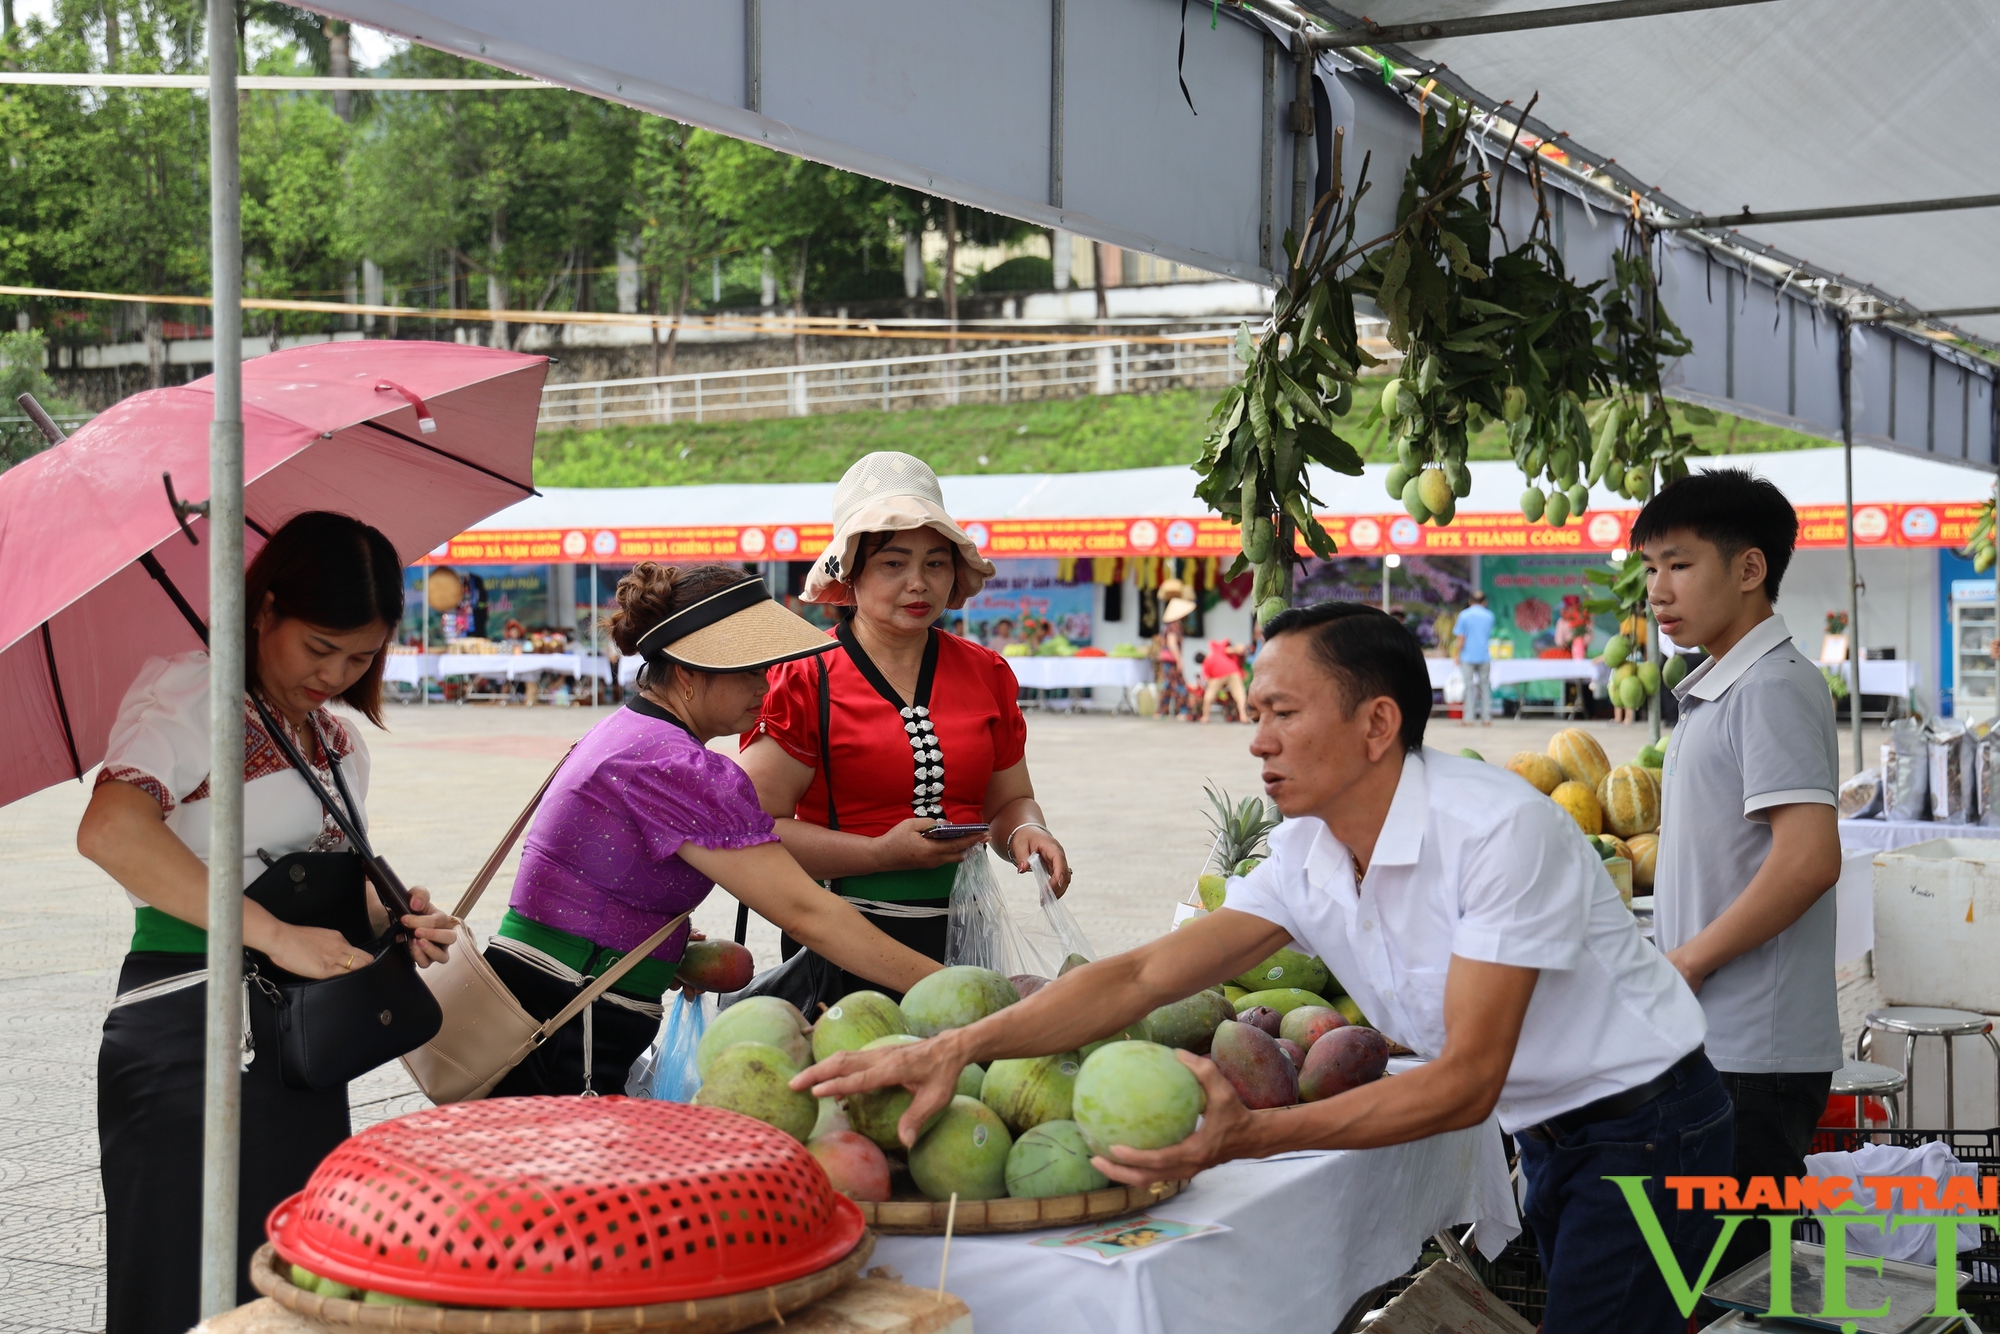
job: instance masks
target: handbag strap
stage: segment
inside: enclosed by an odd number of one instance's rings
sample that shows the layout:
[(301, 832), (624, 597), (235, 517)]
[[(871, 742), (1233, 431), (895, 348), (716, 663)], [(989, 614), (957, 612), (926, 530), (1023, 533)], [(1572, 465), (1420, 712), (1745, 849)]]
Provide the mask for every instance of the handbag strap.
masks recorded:
[(690, 914), (685, 912), (667, 923), (598, 976), (554, 1016), (543, 1023), (530, 1039), (529, 1046), (538, 1046), (552, 1034), (581, 1013), (641, 962), (648, 958), (673, 932), (688, 920)]
[[(271, 739), (302, 778), (364, 863), (369, 877), (390, 900), (391, 922), (387, 935), (395, 934), (402, 916), (412, 914), (410, 895), (398, 876), (374, 853), (363, 832), (347, 810), (337, 803), (318, 780), (287, 729), (280, 726), (262, 700), (253, 690), (248, 696)], [(338, 780), (338, 763), (309, 715), (309, 723), (341, 786), (343, 796), (347, 796), (344, 780)]]
[(578, 743), (574, 743), (543, 781), (476, 875), (453, 910), (453, 916), (462, 922), (472, 910), (527, 827), (549, 788)]

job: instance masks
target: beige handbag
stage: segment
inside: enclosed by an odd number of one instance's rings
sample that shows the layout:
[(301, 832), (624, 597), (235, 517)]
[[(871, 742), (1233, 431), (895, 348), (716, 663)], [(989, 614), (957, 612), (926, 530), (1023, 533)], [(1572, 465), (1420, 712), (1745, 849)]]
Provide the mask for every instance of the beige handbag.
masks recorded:
[(483, 1099), (501, 1079), (553, 1034), (583, 1011), (668, 938), (689, 916), (683, 912), (605, 971), (547, 1022), (537, 1021), (522, 1006), (484, 958), (465, 920), (528, 824), (562, 763), (558, 763), (486, 862), (452, 912), (461, 923), (446, 962), (418, 970), (444, 1012), (443, 1025), (435, 1038), (401, 1058), (405, 1068), (434, 1104)]

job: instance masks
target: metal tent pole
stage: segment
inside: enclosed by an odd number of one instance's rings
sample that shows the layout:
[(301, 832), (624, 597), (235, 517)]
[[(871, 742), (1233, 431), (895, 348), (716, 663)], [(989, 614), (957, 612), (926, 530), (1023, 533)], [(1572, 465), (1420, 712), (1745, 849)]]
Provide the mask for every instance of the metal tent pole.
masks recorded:
[(1852, 772), (1858, 773), (1865, 767), (1861, 683), (1861, 656), (1859, 626), (1859, 581), (1854, 528), (1852, 389), (1852, 325), (1844, 314), (1840, 321), (1839, 371), (1845, 491), (1845, 529), (1849, 590), (1848, 650)]
[(211, 823), (208, 860), (206, 1036), (200, 1312), (205, 1319), (237, 1306), (241, 1089), (243, 828), (243, 784), (245, 659), (243, 441), (241, 402), (241, 277), (236, 15), (233, 0), (207, 0), (215, 407), (210, 436), (209, 580), (210, 604)]
[[(594, 561), (590, 567), (590, 600), (591, 652), (594, 659), (600, 658), (599, 639), (599, 622), (598, 603), (599, 597), (598, 566)], [(592, 707), (598, 706), (598, 686), (599, 678), (594, 665), (591, 679)]]

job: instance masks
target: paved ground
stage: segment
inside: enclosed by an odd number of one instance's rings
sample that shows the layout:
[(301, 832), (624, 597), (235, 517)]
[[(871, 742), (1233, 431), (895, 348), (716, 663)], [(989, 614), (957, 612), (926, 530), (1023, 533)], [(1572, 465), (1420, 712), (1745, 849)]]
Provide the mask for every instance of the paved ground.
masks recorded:
[[(88, 792), (71, 783), (0, 810), (0, 1331), (98, 1331), (102, 1325), (103, 1205), (97, 1179), (94, 1078), (98, 1033), (130, 931), (130, 908), (108, 879), (74, 852), (74, 832)], [(1249, 728), (1031, 713), (1029, 756), (1039, 793), (1078, 870), (1069, 903), (1100, 952), (1129, 947), (1164, 931), (1209, 849), (1201, 786), (1210, 778), (1241, 796), (1257, 790), (1255, 762), (1247, 755)], [(443, 898), (461, 889), (550, 766), (602, 714), (585, 709), (393, 708), (388, 734), (370, 733), (375, 779), (369, 807), (379, 849), (408, 881), (431, 886)], [(1543, 720), (1464, 729), (1439, 719), (1430, 740), (1447, 749), (1472, 744), (1496, 762), (1523, 748), (1541, 749), (1558, 725)], [(353, 1086), (354, 1119), (362, 1126), (424, 1104), (397, 1066)], [(1630, 758), (1644, 741), (1643, 728), (1592, 727), (1616, 763)], [(718, 936), (733, 929), (734, 902), (718, 894), (695, 915), (698, 927)], [(483, 933), (500, 915), (514, 870), (510, 860), (472, 920)], [(1842, 995), (1849, 1038), (1873, 981), (1859, 977)], [(776, 932), (758, 922), (750, 942), (764, 966), (776, 961)]]

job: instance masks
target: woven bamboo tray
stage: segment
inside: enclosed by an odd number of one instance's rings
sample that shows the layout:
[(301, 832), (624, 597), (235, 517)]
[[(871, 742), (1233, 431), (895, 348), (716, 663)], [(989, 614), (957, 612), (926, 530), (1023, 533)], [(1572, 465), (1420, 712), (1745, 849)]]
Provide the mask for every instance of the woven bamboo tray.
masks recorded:
[[(1116, 1186), (1103, 1190), (1036, 1199), (1003, 1198), (986, 1201), (959, 1201), (952, 1227), (954, 1234), (1005, 1233), (1078, 1226), (1142, 1211), (1178, 1194), (1188, 1183), (1184, 1180), (1141, 1186)], [(880, 1203), (860, 1202), (863, 1217), (873, 1231), (893, 1235), (944, 1235), (950, 1203), (921, 1198), (898, 1199)]]
[(427, 1334), (600, 1334), (607, 1331), (671, 1331), (675, 1334), (730, 1334), (786, 1315), (845, 1285), (859, 1273), (874, 1250), (875, 1234), (867, 1231), (851, 1252), (835, 1265), (792, 1282), (729, 1296), (647, 1306), (566, 1310), (500, 1310), (363, 1304), (357, 1301), (324, 1297), (291, 1284), (288, 1269), (268, 1242), (253, 1255), (250, 1270), (253, 1287), (283, 1307), (333, 1328), (423, 1332)]

